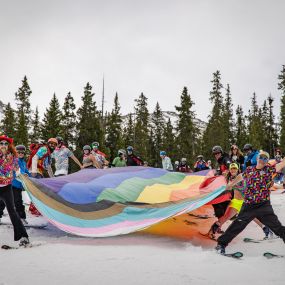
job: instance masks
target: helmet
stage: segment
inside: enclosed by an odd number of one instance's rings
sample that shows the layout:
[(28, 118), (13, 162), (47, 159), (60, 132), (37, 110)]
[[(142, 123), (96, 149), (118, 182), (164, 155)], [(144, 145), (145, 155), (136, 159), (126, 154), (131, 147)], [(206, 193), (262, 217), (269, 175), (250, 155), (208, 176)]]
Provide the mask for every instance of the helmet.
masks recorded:
[(204, 159), (203, 155), (199, 155), (198, 154), (197, 159)]
[(166, 155), (166, 151), (160, 151), (160, 156), (165, 156)]
[(87, 150), (91, 151), (91, 147), (89, 145), (85, 145), (83, 148), (83, 150)]
[(212, 153), (215, 154), (219, 153), (223, 153), (223, 150), (221, 146), (214, 146), (212, 149)]
[(118, 155), (122, 154), (125, 155), (126, 155), (126, 151), (124, 149), (120, 149), (119, 151), (118, 149)]
[(48, 143), (53, 143), (58, 144), (58, 142), (56, 138), (50, 138), (48, 141)]
[(182, 158), (181, 161), (182, 162), (186, 162), (188, 160), (186, 158)]
[(26, 147), (23, 145), (17, 145), (16, 147), (16, 151), (24, 151), (25, 152), (26, 151)]
[(92, 145), (92, 148), (97, 147), (98, 148), (100, 144), (98, 143), (100, 142), (94, 142), (90, 145)]
[(63, 139), (61, 136), (57, 136), (56, 138), (58, 142), (58, 144), (62, 144), (64, 140)]
[(251, 144), (245, 144), (243, 150), (246, 151), (254, 149), (253, 148)]
[(133, 151), (133, 147), (132, 146), (128, 146), (127, 149), (127, 151)]

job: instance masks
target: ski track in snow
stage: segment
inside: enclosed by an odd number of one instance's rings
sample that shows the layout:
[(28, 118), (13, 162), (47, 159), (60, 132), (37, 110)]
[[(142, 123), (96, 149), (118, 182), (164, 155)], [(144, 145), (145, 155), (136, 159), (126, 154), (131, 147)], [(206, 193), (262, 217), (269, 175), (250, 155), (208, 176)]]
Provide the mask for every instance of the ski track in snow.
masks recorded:
[[(193, 284), (197, 285), (202, 284), (208, 285), (217, 284), (285, 284), (285, 275), (284, 270), (285, 258), (278, 258), (269, 260), (262, 256), (265, 251), (285, 255), (285, 247), (282, 240), (278, 239), (271, 242), (264, 242), (257, 244), (242, 242), (243, 238), (247, 237), (259, 239), (263, 237), (263, 232), (255, 223), (251, 223), (227, 248), (227, 252), (242, 251), (245, 256), (240, 260), (224, 257), (216, 254), (214, 248), (216, 243), (211, 241), (205, 246), (199, 246), (199, 240), (190, 242), (164, 237), (141, 234), (134, 234), (123, 236), (107, 238), (81, 238), (67, 234), (50, 225), (45, 229), (28, 229), (31, 241), (38, 242), (44, 242), (42, 246), (27, 249), (11, 250), (0, 250), (0, 285), (53, 284), (127, 284), (145, 285), (154, 284)], [(281, 222), (285, 225), (285, 195), (279, 190), (271, 194), (273, 207)], [(0, 236), (1, 244), (17, 245), (12, 241), (13, 235), (12, 227), (0, 226)]]

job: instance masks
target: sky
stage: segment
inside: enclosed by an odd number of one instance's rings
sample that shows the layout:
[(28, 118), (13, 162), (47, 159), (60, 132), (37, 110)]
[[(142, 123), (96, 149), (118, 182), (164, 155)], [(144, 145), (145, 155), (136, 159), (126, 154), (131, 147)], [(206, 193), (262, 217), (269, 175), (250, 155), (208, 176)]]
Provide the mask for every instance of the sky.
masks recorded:
[(9, 102), (14, 106), (15, 93), (21, 85), (22, 78), (26, 75), (32, 91), (31, 102), (33, 109), (37, 106), (42, 115), (55, 92), (62, 106), (66, 93), (71, 92), (78, 107), (81, 103), (84, 87), (88, 81), (93, 87), (98, 108), (101, 109), (102, 84), (104, 75), (105, 83), (105, 107), (109, 112), (113, 105), (114, 96), (117, 91), (123, 115), (133, 110), (135, 99), (143, 92), (148, 99), (149, 110), (153, 111), (157, 101), (164, 111), (173, 111), (180, 102), (182, 88), (186, 85), (195, 104), (194, 109), (199, 119), (206, 120), (211, 108), (209, 97), (213, 72), (220, 70), (223, 85), (230, 84), (234, 106), (242, 105), (246, 113), (249, 108), (251, 95), (256, 92), (259, 105), (271, 94), (275, 100), (275, 113), (279, 113), (280, 92), (277, 88), (278, 76), (285, 62), (285, 48), (284, 21), (285, 1), (255, 0), (190, 0), (186, 1), (156, 0), (76, 1), (43, 0), (9, 1), (0, 0), (0, 100), (5, 104)]

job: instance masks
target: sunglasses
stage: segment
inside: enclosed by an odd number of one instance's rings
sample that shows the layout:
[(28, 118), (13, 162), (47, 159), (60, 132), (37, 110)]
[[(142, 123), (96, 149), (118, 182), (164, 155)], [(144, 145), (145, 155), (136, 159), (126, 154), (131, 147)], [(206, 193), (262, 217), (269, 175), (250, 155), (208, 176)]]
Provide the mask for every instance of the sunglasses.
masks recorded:
[(25, 154), (25, 152), (23, 151), (17, 151), (18, 154)]
[(0, 145), (3, 146), (8, 146), (10, 144), (7, 142), (0, 142)]

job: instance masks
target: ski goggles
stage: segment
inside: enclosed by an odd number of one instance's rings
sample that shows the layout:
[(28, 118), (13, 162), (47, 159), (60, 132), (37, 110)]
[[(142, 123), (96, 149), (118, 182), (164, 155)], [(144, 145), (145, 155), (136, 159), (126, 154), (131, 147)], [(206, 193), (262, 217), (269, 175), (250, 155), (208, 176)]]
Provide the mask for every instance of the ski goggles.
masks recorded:
[(259, 160), (261, 160), (266, 163), (270, 160), (269, 159), (267, 156), (261, 155), (260, 157), (259, 155)]

